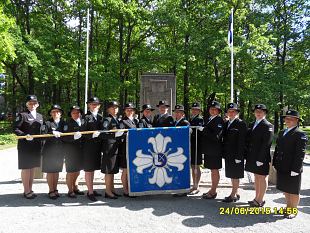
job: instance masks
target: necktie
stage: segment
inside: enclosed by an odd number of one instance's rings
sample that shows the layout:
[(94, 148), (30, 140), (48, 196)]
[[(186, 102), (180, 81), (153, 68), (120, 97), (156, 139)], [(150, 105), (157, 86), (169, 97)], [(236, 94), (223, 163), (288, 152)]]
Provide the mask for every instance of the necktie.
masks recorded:
[(254, 125), (252, 130), (254, 130), (259, 123), (257, 120)]
[(283, 134), (284, 137), (288, 132), (288, 129), (285, 129), (284, 133)]

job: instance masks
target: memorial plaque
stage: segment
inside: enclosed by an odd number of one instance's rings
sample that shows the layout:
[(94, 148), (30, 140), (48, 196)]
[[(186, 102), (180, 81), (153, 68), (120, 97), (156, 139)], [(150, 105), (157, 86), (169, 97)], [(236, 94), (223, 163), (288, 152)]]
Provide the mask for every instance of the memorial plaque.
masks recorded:
[[(171, 107), (168, 112), (171, 114), (174, 107), (176, 103), (176, 78), (174, 74), (167, 73), (167, 74), (146, 73), (141, 75), (141, 79), (140, 100), (140, 106), (146, 103), (150, 104), (156, 108), (156, 106), (160, 100), (166, 100)], [(155, 113), (158, 113), (157, 108)]]

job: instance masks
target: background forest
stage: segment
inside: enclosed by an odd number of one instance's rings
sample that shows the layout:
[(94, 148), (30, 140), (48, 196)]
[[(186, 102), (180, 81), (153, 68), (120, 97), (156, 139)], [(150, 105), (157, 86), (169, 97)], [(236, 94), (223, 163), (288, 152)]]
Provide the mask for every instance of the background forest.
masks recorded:
[(24, 104), (25, 95), (36, 94), (41, 102), (40, 112), (45, 113), (52, 103), (58, 103), (66, 109), (73, 104), (84, 106), (86, 32), (86, 10), (90, 8), (89, 79), (89, 96), (97, 96), (104, 100), (117, 99), (122, 105), (129, 100), (139, 104), (140, 75), (147, 72), (174, 73), (177, 78), (177, 102), (184, 104), (187, 110), (192, 102), (198, 100), (205, 106), (214, 99), (220, 101), (224, 107), (230, 99), (230, 49), (227, 43), (227, 38), (230, 9), (234, 8), (234, 45), (235, 97), (241, 108), (241, 117), (248, 121), (252, 118), (251, 110), (254, 103), (265, 103), (270, 110), (269, 117), (275, 125), (276, 131), (282, 124), (280, 116), (284, 108), (294, 108), (300, 111), (306, 124), (310, 124), (310, 77), (309, 2), (304, 0), (142, 0), (0, 0), (0, 94), (6, 99), (1, 111), (16, 113)]

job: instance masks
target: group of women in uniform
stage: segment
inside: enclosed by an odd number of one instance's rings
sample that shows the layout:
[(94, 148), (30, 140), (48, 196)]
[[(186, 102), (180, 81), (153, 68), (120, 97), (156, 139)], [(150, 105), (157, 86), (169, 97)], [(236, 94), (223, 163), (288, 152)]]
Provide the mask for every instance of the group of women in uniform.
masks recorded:
[[(200, 104), (196, 102), (191, 105), (191, 115), (189, 121), (186, 120), (184, 105), (177, 104), (174, 109), (174, 119), (168, 112), (170, 105), (162, 99), (157, 106), (159, 113), (152, 118), (152, 113), (155, 109), (149, 104), (142, 105), (140, 120), (135, 117), (138, 111), (132, 103), (127, 103), (124, 107), (124, 116), (119, 120), (119, 104), (115, 101), (109, 102), (107, 106), (107, 118), (98, 113), (102, 102), (96, 97), (92, 97), (87, 101), (88, 111), (85, 116), (79, 106), (71, 106), (66, 122), (63, 120), (64, 110), (58, 105), (52, 105), (48, 113), (51, 119), (43, 122), (43, 117), (35, 110), (40, 106), (36, 96), (31, 95), (26, 98), (27, 111), (20, 113), (16, 118), (14, 130), (17, 135), (27, 137), (18, 141), (18, 162), (24, 189), (24, 197), (31, 200), (37, 196), (32, 190), (34, 168), (40, 166), (42, 152), (42, 169), (46, 176), (49, 188), (48, 197), (56, 200), (59, 196), (57, 188), (58, 178), (65, 161), (68, 192), (67, 196), (71, 198), (85, 194), (77, 187), (77, 179), (82, 168), (85, 172), (85, 179), (87, 187), (87, 196), (92, 202), (102, 195), (93, 189), (94, 171), (99, 170), (105, 174), (105, 198), (116, 199), (120, 196), (114, 189), (114, 175), (122, 169), (121, 179), (123, 186), (123, 195), (129, 198), (126, 153), (126, 132), (116, 129), (187, 126), (191, 126), (191, 162), (193, 185), (189, 193), (180, 195), (194, 195), (199, 193), (199, 185), (201, 174), (200, 166), (204, 163), (204, 167), (211, 170), (211, 186), (208, 192), (202, 194), (203, 199), (216, 199), (220, 177), (219, 171), (222, 167), (222, 158), (225, 162), (225, 176), (231, 179), (232, 188), (230, 193), (222, 202), (235, 202), (240, 199), (239, 188), (239, 180), (244, 177), (244, 171), (254, 173), (255, 196), (248, 204), (253, 207), (263, 207), (265, 203), (264, 198), (267, 188), (269, 171), (271, 159), (270, 150), (273, 138), (273, 126), (266, 118), (268, 110), (264, 104), (255, 104), (253, 111), (256, 120), (248, 125), (239, 118), (239, 109), (237, 104), (230, 102), (225, 110), (226, 118), (221, 117), (222, 109), (220, 103), (213, 100), (208, 107), (208, 118), (203, 118)], [(287, 129), (279, 132), (273, 159), (273, 165), (277, 171), (277, 188), (284, 192), (288, 208), (296, 208), (299, 202), (299, 196), (301, 181), (302, 163), (308, 138), (305, 133), (299, 129), (298, 124), (300, 120), (299, 113), (294, 110), (289, 110), (283, 116)], [(33, 138), (31, 135), (44, 133), (53, 134), (54, 137), (41, 139)], [(74, 132), (72, 136), (61, 136), (61, 133)], [(82, 131), (93, 131), (93, 134), (81, 134)], [(285, 214), (289, 219), (297, 215)]]

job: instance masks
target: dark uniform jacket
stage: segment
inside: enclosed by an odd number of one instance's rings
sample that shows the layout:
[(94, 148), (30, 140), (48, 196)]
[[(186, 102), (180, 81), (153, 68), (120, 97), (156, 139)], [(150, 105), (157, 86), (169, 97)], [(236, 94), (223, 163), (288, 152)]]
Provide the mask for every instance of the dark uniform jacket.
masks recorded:
[[(84, 119), (85, 122), (83, 126), (83, 131), (99, 131), (103, 129), (103, 117), (99, 114), (98, 113), (96, 118), (91, 114), (93, 113), (89, 112), (84, 116), (85, 121)], [(87, 134), (83, 135), (86, 140), (86, 141), (97, 142), (101, 142), (100, 136), (96, 138), (92, 138), (92, 134)]]
[[(66, 123), (66, 125), (64, 129), (64, 132), (75, 132), (82, 131), (84, 130), (84, 126), (85, 122), (83, 118), (81, 120), (81, 126), (79, 126), (79, 125), (76, 121), (71, 118), (69, 118)], [(69, 135), (71, 136), (64, 136), (64, 139), (63, 137), (64, 142), (75, 145), (77, 145), (80, 147), (82, 147), (83, 139), (84, 141), (83, 135), (80, 139), (74, 140), (74, 136), (72, 135), (73, 136)]]
[(245, 151), (246, 138), (247, 128), (245, 122), (238, 118), (236, 118), (231, 124), (228, 129), (228, 125), (229, 121), (228, 121), (224, 123), (223, 132), (223, 156), (225, 159), (238, 160), (242, 160), (244, 159)]
[[(43, 156), (49, 154), (53, 155), (56, 154), (64, 154), (63, 141), (62, 141), (64, 137), (58, 137), (60, 138), (52, 137), (48, 137), (50, 138), (46, 138), (45, 141), (43, 149)], [(50, 119), (50, 120), (45, 122), (45, 129), (44, 133), (48, 134), (52, 134), (53, 131), (57, 131), (62, 133), (65, 132), (65, 128), (67, 129), (68, 126), (64, 120), (60, 120), (58, 124), (57, 124), (52, 120), (54, 119)]]
[(175, 121), (174, 126), (190, 126), (190, 123), (184, 118), (182, 118), (179, 122)]
[(153, 127), (171, 127), (175, 126), (174, 120), (172, 116), (167, 113), (165, 114), (164, 115), (160, 117), (160, 114), (155, 115), (153, 122)]
[[(102, 159), (101, 170), (103, 173), (114, 174), (118, 173), (119, 169), (118, 165), (117, 156), (119, 152), (120, 143), (121, 141), (121, 137), (115, 137), (115, 132), (110, 132), (112, 133), (103, 133), (102, 136), (103, 140), (102, 149), (103, 154)], [(115, 118), (111, 115), (110, 114), (105, 118), (103, 120), (103, 130), (107, 130), (120, 129), (120, 122)]]
[[(24, 111), (26, 112), (19, 113), (17, 117), (16, 118), (14, 125), (14, 133), (19, 136), (24, 136), (28, 134), (32, 135), (39, 134), (41, 133), (43, 122), (43, 118), (41, 114), (37, 113), (36, 114), (36, 118), (34, 118), (30, 112), (31, 111)], [(38, 140), (40, 139), (35, 139), (32, 141)], [(18, 141), (22, 141), (24, 140), (20, 140)]]
[(224, 120), (219, 115), (215, 117), (210, 121), (205, 122), (204, 128), (202, 132), (202, 137), (203, 153), (206, 155), (213, 157), (220, 157), (222, 153), (222, 135), (224, 124)]
[(139, 121), (139, 128), (152, 128), (153, 126), (152, 127), (152, 123), (151, 119), (148, 118), (143, 115)]
[[(41, 131), (45, 129), (42, 127), (43, 123), (43, 118), (41, 114), (37, 113), (36, 114), (36, 118), (33, 117), (31, 113), (28, 110), (17, 115), (13, 128), (15, 134), (19, 136), (24, 136), (28, 134), (33, 135), (37, 134), (41, 134)], [(24, 154), (30, 153), (36, 151), (41, 152), (42, 143), (41, 139), (33, 139), (32, 141), (28, 141), (25, 139), (19, 139), (18, 141), (18, 145), (19, 153), (22, 154), (26, 153)]]
[(289, 173), (292, 171), (300, 174), (303, 170), (303, 160), (305, 156), (305, 152), (308, 139), (305, 133), (297, 127), (295, 127), (288, 132), (284, 137), (283, 135), (284, 131), (280, 132), (277, 139), (276, 146), (273, 159), (273, 165), (276, 169), (278, 171), (285, 173)]
[[(198, 157), (201, 157), (202, 151), (202, 132), (195, 128), (192, 128), (192, 132), (190, 137), (191, 143), (191, 155), (195, 158), (191, 161), (194, 161), (195, 160), (196, 152), (196, 133), (197, 135), (197, 153)], [(204, 124), (204, 121), (201, 115), (197, 115), (190, 119), (190, 126), (201, 126), (201, 128)], [(200, 161), (199, 161), (200, 163), (202, 162)]]
[[(121, 167), (126, 168), (126, 141), (127, 133), (126, 131), (123, 135), (123, 136), (120, 137), (121, 139), (120, 151), (119, 154), (122, 158), (120, 162)], [(139, 127), (139, 120), (135, 118), (132, 120), (130, 120), (126, 115), (121, 121), (121, 128), (126, 129), (140, 128)]]
[(270, 148), (272, 143), (273, 135), (273, 125), (265, 119), (264, 119), (253, 129), (255, 122), (254, 122), (249, 125), (246, 140), (247, 140), (246, 149), (246, 157), (247, 163), (250, 162), (256, 163), (256, 161), (258, 161), (264, 163), (268, 163), (271, 161), (270, 152)]

